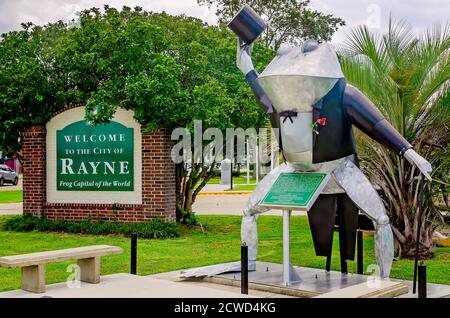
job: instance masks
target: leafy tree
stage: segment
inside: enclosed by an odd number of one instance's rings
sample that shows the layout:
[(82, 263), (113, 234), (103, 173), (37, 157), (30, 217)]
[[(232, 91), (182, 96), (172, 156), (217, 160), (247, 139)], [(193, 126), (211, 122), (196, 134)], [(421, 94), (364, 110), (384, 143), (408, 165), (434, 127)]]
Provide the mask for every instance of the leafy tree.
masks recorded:
[(309, 7), (310, 0), (196, 0), (201, 5), (205, 5), (209, 7), (216, 6), (217, 8), (216, 14), (222, 23), (228, 23), (244, 4), (249, 4), (264, 20), (268, 22), (269, 27), (262, 36), (262, 40), (265, 46), (277, 49), (284, 42), (290, 43), (296, 45), (302, 40), (312, 38), (321, 41), (329, 41), (336, 30), (341, 26), (345, 25), (345, 21), (330, 14), (324, 14), (310, 8)]
[[(99, 106), (99, 113), (88, 112), (87, 118), (96, 123), (109, 122), (118, 106), (134, 110), (136, 120), (142, 124), (148, 134), (162, 125), (169, 131), (177, 127), (192, 127), (194, 119), (204, 119), (203, 129), (214, 126), (223, 130), (227, 127), (257, 127), (263, 124), (265, 116), (259, 109), (245, 80), (235, 66), (235, 36), (224, 27), (210, 26), (195, 18), (147, 12), (138, 7), (118, 10), (105, 6), (104, 12), (95, 7), (81, 12), (79, 20), (69, 25), (59, 22), (44, 26), (24, 25), (23, 30), (4, 34), (0, 43), (0, 143), (15, 149), (20, 149), (20, 133), (27, 126), (46, 123), (54, 113), (68, 104), (84, 104), (89, 111)], [(212, 175), (212, 167), (194, 163), (189, 171), (185, 164), (177, 164), (177, 211), (191, 211), (196, 194)], [(254, 50), (262, 64), (272, 59), (273, 52), (258, 45)], [(247, 116), (253, 117), (250, 122)]]
[[(388, 33), (382, 36), (371, 33), (366, 26), (355, 29), (349, 37), (341, 52), (341, 64), (347, 80), (364, 92), (397, 130), (413, 145), (414, 149), (433, 165), (433, 182), (426, 182), (424, 194), (424, 210), (420, 235), (420, 257), (430, 258), (433, 252), (432, 234), (442, 217), (439, 212), (441, 207), (436, 206), (435, 199), (444, 193), (448, 194), (449, 187), (448, 172), (450, 167), (449, 154), (450, 82), (450, 27), (437, 25), (428, 30), (420, 37), (415, 36), (405, 23), (395, 23), (390, 21)], [(414, 257), (417, 232), (418, 184), (417, 177), (419, 173), (415, 167), (385, 148), (360, 136), (359, 144), (363, 168), (381, 188), (384, 200), (389, 212), (399, 254), (410, 258)]]

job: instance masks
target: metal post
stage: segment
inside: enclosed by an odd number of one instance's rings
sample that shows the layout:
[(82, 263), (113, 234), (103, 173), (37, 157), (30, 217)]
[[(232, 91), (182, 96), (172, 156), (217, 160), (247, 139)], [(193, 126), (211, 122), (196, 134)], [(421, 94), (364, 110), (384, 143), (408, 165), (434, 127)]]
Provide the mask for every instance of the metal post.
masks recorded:
[(251, 184), (250, 183), (250, 162), (249, 145), (249, 139), (247, 139), (246, 142), (246, 155), (247, 159), (246, 161), (247, 179), (247, 185)]
[(245, 242), (244, 242), (241, 247), (241, 294), (248, 294), (248, 247)]
[(359, 274), (363, 274), (363, 231), (359, 229), (358, 228), (357, 235), (357, 273)]
[(418, 269), (419, 252), (420, 244), (420, 237), (421, 225), (422, 211), (423, 195), (424, 187), (424, 183), (423, 174), (418, 177), (420, 178), (419, 183), (418, 205), (417, 230), (416, 242), (415, 257), (414, 268), (413, 289), (413, 294), (417, 293), (416, 292), (417, 273)]
[(275, 168), (275, 164), (274, 151), (273, 146), (271, 143), (271, 171)]
[(233, 190), (233, 163), (231, 160), (230, 167), (230, 190)]
[(291, 211), (289, 210), (283, 210), (283, 284), (287, 287), (290, 283), (290, 221)]
[(418, 267), (418, 298), (427, 298), (427, 292), (426, 273), (426, 264), (425, 266), (422, 262)]
[(255, 172), (256, 180), (256, 184), (258, 184), (259, 180), (259, 149), (258, 145), (256, 145), (256, 149)]
[(137, 235), (136, 233), (132, 233), (131, 236), (131, 249), (130, 268), (130, 272), (131, 274), (136, 275), (137, 273)]

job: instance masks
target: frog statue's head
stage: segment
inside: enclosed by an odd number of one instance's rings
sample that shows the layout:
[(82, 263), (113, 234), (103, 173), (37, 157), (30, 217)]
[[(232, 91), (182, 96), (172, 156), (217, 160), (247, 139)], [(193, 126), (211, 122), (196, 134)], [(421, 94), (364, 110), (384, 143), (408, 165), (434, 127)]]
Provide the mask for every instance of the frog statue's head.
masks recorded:
[(318, 101), (330, 91), (339, 79), (344, 77), (335, 51), (332, 45), (325, 43), (318, 44), (315, 40), (307, 40), (299, 47), (292, 47), (287, 45), (283, 45), (278, 49), (276, 57), (272, 61), (260, 75), (257, 80), (269, 97), (277, 112), (287, 111), (308, 112), (312, 111), (312, 105)]

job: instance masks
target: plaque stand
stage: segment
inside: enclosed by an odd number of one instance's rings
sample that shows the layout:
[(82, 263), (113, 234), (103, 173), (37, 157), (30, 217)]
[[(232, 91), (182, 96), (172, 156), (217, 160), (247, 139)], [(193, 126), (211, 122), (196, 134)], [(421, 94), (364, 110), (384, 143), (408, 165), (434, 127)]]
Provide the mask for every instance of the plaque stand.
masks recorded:
[(290, 222), (291, 210), (283, 210), (283, 283), (286, 287), (296, 283), (299, 283), (301, 280), (298, 274), (293, 267), (290, 262)]

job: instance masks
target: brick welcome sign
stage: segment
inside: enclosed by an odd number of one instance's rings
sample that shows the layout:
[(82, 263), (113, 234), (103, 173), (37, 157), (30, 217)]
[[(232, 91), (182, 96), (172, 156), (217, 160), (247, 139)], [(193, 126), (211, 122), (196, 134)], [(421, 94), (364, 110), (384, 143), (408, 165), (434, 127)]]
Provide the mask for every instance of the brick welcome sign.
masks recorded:
[(175, 168), (170, 156), (170, 152), (173, 144), (164, 128), (148, 135), (142, 133), (140, 124), (135, 121), (133, 112), (119, 108), (110, 123), (102, 125), (93, 125), (85, 120), (85, 108), (81, 106), (72, 106), (57, 114), (44, 126), (35, 126), (28, 129), (22, 134), (24, 165), (24, 213), (51, 219), (78, 220), (87, 219), (90, 214), (95, 221), (99, 219), (108, 221), (117, 220), (121, 222), (144, 222), (156, 217), (168, 220), (175, 219)]
[(57, 190), (62, 191), (134, 191), (134, 129), (113, 121), (107, 124), (93, 125), (83, 120), (71, 124), (56, 132), (57, 172)]

